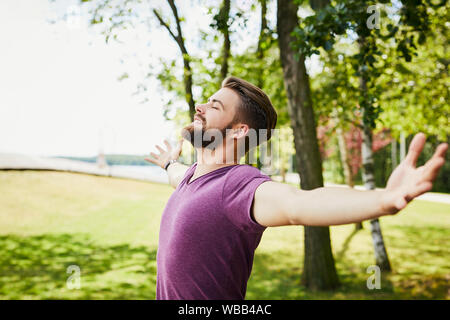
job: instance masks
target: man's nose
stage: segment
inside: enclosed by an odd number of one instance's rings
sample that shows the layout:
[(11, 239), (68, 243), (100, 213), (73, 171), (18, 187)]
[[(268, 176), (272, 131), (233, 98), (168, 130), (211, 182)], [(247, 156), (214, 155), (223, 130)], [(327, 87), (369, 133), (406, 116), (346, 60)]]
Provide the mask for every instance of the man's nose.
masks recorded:
[(198, 104), (200, 105), (196, 105), (195, 109), (197, 113), (203, 114), (205, 110), (205, 105), (203, 104)]

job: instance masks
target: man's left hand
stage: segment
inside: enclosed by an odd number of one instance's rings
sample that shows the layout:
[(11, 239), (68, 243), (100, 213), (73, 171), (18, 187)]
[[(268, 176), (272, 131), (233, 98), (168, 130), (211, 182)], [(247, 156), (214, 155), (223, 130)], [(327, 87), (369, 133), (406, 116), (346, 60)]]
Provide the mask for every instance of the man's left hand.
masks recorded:
[(394, 214), (406, 207), (409, 202), (420, 195), (431, 190), (433, 181), (436, 179), (440, 169), (445, 163), (445, 154), (448, 147), (448, 143), (443, 143), (438, 146), (433, 156), (422, 166), (416, 168), (416, 163), (419, 156), (422, 151), (425, 144), (426, 136), (422, 133), (418, 133), (414, 137), (410, 145), (408, 153), (406, 157), (392, 173), (389, 179), (381, 197), (381, 209), (384, 214)]

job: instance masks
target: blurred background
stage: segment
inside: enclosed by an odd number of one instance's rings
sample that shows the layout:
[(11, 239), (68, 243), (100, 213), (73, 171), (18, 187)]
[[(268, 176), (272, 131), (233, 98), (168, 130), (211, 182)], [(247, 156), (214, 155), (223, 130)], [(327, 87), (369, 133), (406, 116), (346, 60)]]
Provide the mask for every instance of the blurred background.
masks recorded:
[[(0, 3), (0, 33), (2, 37), (0, 91), (0, 299), (154, 299), (156, 286), (156, 255), (161, 214), (172, 191), (164, 170), (143, 160), (165, 139), (176, 142), (180, 129), (192, 121), (195, 105), (206, 101), (218, 89), (225, 76), (234, 75), (256, 84), (268, 94), (278, 113), (277, 135), (271, 150), (278, 150), (269, 173), (263, 150), (255, 149), (255, 166), (276, 180), (310, 190), (323, 185), (368, 189), (383, 188), (393, 169), (404, 159), (414, 133), (424, 132), (428, 139), (418, 164), (423, 165), (440, 142), (449, 142), (449, 1), (263, 0), (162, 0), (154, 1), (132, 0), (5, 0)], [(284, 227), (267, 230), (257, 251), (246, 297), (250, 299), (450, 299), (450, 259), (450, 163), (447, 159), (431, 191), (421, 196), (397, 216), (358, 224), (319, 229)], [(196, 161), (191, 146), (184, 144), (181, 158), (187, 165)], [(381, 273), (379, 288), (370, 287), (372, 265), (378, 266)], [(313, 253), (306, 239), (313, 236), (320, 241)]]

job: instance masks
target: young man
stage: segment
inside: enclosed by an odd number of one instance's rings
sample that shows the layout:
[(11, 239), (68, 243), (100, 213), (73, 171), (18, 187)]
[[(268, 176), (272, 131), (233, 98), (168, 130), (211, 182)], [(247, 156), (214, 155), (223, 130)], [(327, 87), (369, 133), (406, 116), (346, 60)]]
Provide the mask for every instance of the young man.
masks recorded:
[(167, 170), (170, 183), (176, 189), (170, 198), (162, 216), (157, 257), (157, 299), (244, 299), (248, 280), (252, 267), (254, 252), (266, 227), (289, 225), (327, 226), (354, 223), (397, 213), (414, 198), (430, 190), (444, 160), (447, 144), (439, 145), (434, 155), (424, 166), (416, 168), (416, 162), (425, 142), (424, 134), (417, 134), (411, 142), (407, 158), (394, 170), (384, 191), (359, 191), (348, 188), (320, 188), (309, 191), (303, 191), (289, 185), (275, 182), (252, 166), (239, 164), (239, 159), (247, 151), (245, 144), (251, 130), (266, 130), (270, 139), (270, 129), (275, 128), (277, 115), (267, 95), (257, 87), (239, 78), (231, 77), (224, 80), (222, 87), (204, 104), (197, 106), (193, 123), (184, 129), (182, 135), (193, 144), (198, 154), (197, 162), (190, 167), (175, 161), (180, 156), (182, 139), (175, 149), (165, 140), (167, 151), (157, 145), (160, 154), (151, 153), (151, 158), (145, 159)]

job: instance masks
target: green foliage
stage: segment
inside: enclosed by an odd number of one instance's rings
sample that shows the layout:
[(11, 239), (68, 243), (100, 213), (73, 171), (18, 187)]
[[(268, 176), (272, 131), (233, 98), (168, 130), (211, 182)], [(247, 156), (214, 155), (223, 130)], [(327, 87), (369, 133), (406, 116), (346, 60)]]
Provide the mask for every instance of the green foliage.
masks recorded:
[(120, 32), (129, 28), (133, 28), (139, 22), (140, 18), (139, 14), (145, 6), (140, 0), (127, 0), (123, 1), (107, 0), (79, 0), (80, 3), (89, 8), (90, 16), (89, 21), (91, 25), (97, 25), (101, 26), (101, 32), (105, 37), (106, 44), (112, 39), (117, 42), (121, 42), (119, 38)]
[(160, 59), (159, 61), (159, 70), (150, 72), (146, 77), (156, 77), (159, 81), (162, 90), (166, 91), (169, 98), (164, 101), (163, 110), (163, 114), (166, 119), (173, 119), (178, 112), (188, 113), (188, 108), (185, 97), (186, 93), (183, 81), (183, 70), (178, 61), (178, 59)]
[(449, 31), (445, 26), (450, 8), (447, 4), (447, 7), (429, 8), (429, 24), (426, 31), (432, 35), (423, 40), (422, 44), (417, 44), (416, 56), (411, 63), (406, 63), (400, 59), (396, 58), (396, 49), (391, 47), (386, 47), (384, 51), (384, 60), (379, 63), (385, 71), (377, 80), (376, 84), (381, 90), (380, 100), (383, 101), (384, 111), (380, 116), (383, 125), (390, 128), (393, 136), (398, 139), (401, 131), (408, 135), (420, 131), (428, 135), (436, 136), (442, 141), (446, 141), (450, 133), (450, 127), (447, 122), (450, 117), (449, 97), (448, 65), (450, 60), (450, 56), (447, 49), (448, 45)]
[(266, 49), (264, 58), (261, 60), (256, 58), (256, 52), (254, 48), (250, 48), (240, 55), (234, 55), (230, 61), (231, 74), (244, 79), (257, 85), (261, 78), (263, 81), (261, 88), (270, 98), (273, 105), (277, 111), (278, 116), (277, 125), (278, 127), (290, 124), (290, 120), (287, 110), (287, 99), (283, 79), (283, 75), (280, 61), (278, 57), (278, 51), (276, 46), (276, 42), (272, 40)]
[[(427, 142), (425, 150), (431, 150), (431, 145), (437, 146), (436, 139), (447, 142), (450, 131), (448, 120), (450, 116), (448, 70), (449, 55), (446, 49), (449, 36), (447, 25), (450, 10), (448, 3), (441, 2), (435, 4), (416, 0), (417, 8), (409, 2), (394, 9), (393, 13), (381, 17), (380, 29), (363, 28), (367, 15), (364, 6), (354, 7), (355, 1), (341, 1), (330, 6), (313, 16), (306, 18), (296, 32), (299, 54), (319, 53), (324, 69), (312, 79), (312, 93), (318, 125), (326, 125), (333, 114), (338, 117), (344, 128), (350, 125), (361, 126), (361, 109), (365, 109), (364, 122), (376, 132), (388, 127), (392, 136), (397, 140), (401, 132), (409, 135), (422, 131), (435, 143)], [(376, 187), (384, 187), (392, 169), (390, 162), (390, 145), (374, 153)], [(443, 169), (434, 186), (434, 191), (448, 192), (448, 169), (450, 161), (446, 161)], [(332, 164), (337, 161), (332, 154), (324, 162), (325, 176), (337, 182), (341, 180), (331, 171), (337, 168)], [(424, 151), (423, 157), (431, 157), (432, 153)], [(386, 7), (381, 7), (381, 13), (387, 12)], [(361, 87), (361, 80), (365, 80), (365, 88)], [(332, 18), (337, 19), (341, 24), (333, 22)], [(345, 27), (345, 35), (341, 30)], [(417, 16), (413, 16), (417, 10)]]
[[(383, 54), (382, 50), (384, 46), (394, 43), (394, 47), (398, 56), (409, 62), (415, 52), (418, 43), (423, 43), (426, 36), (430, 35), (430, 19), (429, 6), (439, 9), (444, 6), (445, 1), (432, 6), (430, 1), (402, 1), (394, 14), (383, 16), (383, 20), (390, 20), (386, 27), (377, 26), (370, 28), (368, 24), (370, 17), (368, 7), (378, 5), (378, 10), (382, 9), (378, 3), (386, 3), (390, 1), (366, 1), (363, 6), (359, 0), (344, 0), (337, 2), (333, 2), (302, 21), (299, 27), (295, 29), (294, 34), (297, 39), (293, 46), (298, 50), (298, 55), (302, 54), (307, 56), (320, 53), (319, 48), (323, 48), (327, 52), (331, 51), (339, 39), (344, 36), (358, 44), (359, 51), (351, 56), (354, 75), (361, 79), (359, 90), (358, 104), (365, 111), (363, 115), (363, 122), (371, 128), (375, 128), (377, 120), (382, 110), (379, 100), (382, 87), (376, 85), (376, 81), (384, 72), (378, 63)], [(400, 16), (399, 22), (394, 20)]]
[(330, 117), (334, 114), (338, 116), (344, 129), (348, 128), (349, 124), (360, 125), (360, 109), (358, 105), (358, 89), (359, 85), (358, 80), (353, 71), (351, 59), (347, 56), (358, 49), (353, 45), (343, 43), (337, 45), (333, 51), (326, 52), (321, 49), (321, 61), (323, 65), (322, 71), (311, 78), (312, 97), (314, 102), (315, 108), (316, 122), (319, 126), (327, 123)]

